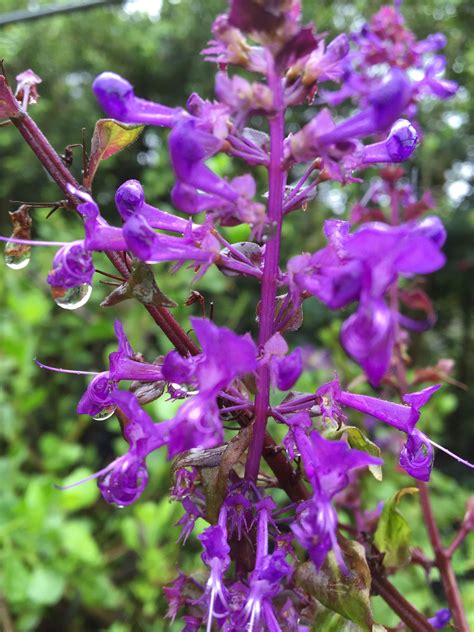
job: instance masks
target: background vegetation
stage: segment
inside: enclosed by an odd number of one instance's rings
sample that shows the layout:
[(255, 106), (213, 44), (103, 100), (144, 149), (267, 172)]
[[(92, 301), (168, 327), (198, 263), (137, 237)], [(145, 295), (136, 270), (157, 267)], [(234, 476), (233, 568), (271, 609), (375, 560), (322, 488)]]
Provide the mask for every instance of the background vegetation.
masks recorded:
[[(36, 248), (29, 268), (16, 272), (0, 267), (1, 332), (0, 392), (0, 625), (3, 629), (75, 632), (102, 630), (119, 632), (167, 630), (162, 587), (173, 579), (178, 565), (188, 571), (197, 567), (199, 550), (193, 537), (184, 549), (175, 545), (180, 508), (168, 501), (169, 467), (161, 453), (150, 458), (151, 482), (138, 504), (119, 510), (103, 503), (93, 482), (62, 493), (52, 484), (74, 481), (105, 466), (123, 446), (115, 421), (97, 422), (75, 413), (76, 404), (85, 387), (84, 377), (45, 373), (32, 362), (35, 357), (56, 366), (86, 370), (102, 370), (114, 345), (112, 320), (120, 317), (135, 349), (145, 352), (149, 360), (170, 347), (139, 304), (125, 303), (110, 311), (98, 307), (107, 290), (96, 281), (92, 300), (78, 312), (63, 312), (50, 300), (45, 279), (54, 251)], [(225, 0), (165, 0), (154, 16), (134, 11), (134, 4), (56, 17), (0, 28), (0, 56), (5, 58), (10, 77), (31, 66), (43, 79), (40, 101), (31, 112), (57, 150), (80, 141), (83, 126), (89, 138), (100, 112), (89, 89), (94, 76), (105, 69), (121, 73), (135, 85), (138, 94), (169, 104), (182, 104), (192, 90), (211, 99), (214, 69), (197, 55), (207, 40), (213, 16), (225, 9)], [(474, 6), (470, 0), (408, 0), (403, 7), (409, 26), (421, 36), (440, 30), (448, 34), (448, 74), (463, 86), (454, 101), (426, 105), (420, 117), (427, 134), (406, 175), (420, 188), (431, 188), (449, 231), (447, 267), (429, 280), (428, 288), (440, 315), (434, 331), (413, 340), (413, 360), (419, 366), (434, 364), (440, 357), (456, 360), (455, 379), (472, 384), (474, 366), (472, 309), (474, 300), (473, 265), (474, 212), (472, 208), (474, 172), (474, 43), (470, 35), (474, 26)], [(173, 179), (166, 151), (166, 133), (149, 127), (137, 144), (102, 165), (93, 191), (105, 215), (114, 218), (113, 193), (120, 183), (135, 176), (143, 182), (149, 201), (165, 209)], [(59, 194), (14, 128), (0, 129), (0, 234), (8, 234), (9, 199), (54, 201)], [(314, 348), (315, 370), (307, 386), (312, 389), (336, 367), (347, 381), (359, 373), (339, 349), (336, 336), (341, 318), (311, 300), (305, 307), (305, 325), (291, 341)], [(426, 412), (422, 422), (436, 440), (468, 457), (474, 444), (473, 393), (447, 385)], [(352, 184), (341, 191), (326, 187), (306, 213), (293, 216), (286, 227), (286, 254), (320, 246), (322, 220), (336, 213), (346, 217), (362, 189)], [(213, 304), (216, 322), (255, 332), (255, 284), (236, 282), (212, 270), (196, 287)], [(443, 536), (449, 541), (464, 513), (464, 503), (472, 488), (471, 472), (438, 455), (432, 488)], [(381, 5), (373, 0), (340, 1), (304, 0), (306, 17), (331, 34), (353, 29)], [(409, 567), (393, 580), (417, 607), (430, 614), (445, 604), (437, 574), (426, 577), (421, 567)], [(34, 212), (34, 236), (44, 239), (68, 239), (82, 235), (76, 218), (61, 211), (45, 222), (46, 209)], [(190, 290), (189, 274), (168, 275), (166, 266), (156, 266), (160, 287), (180, 304), (175, 313), (183, 321), (199, 308), (182, 306)], [(456, 555), (455, 562), (468, 612), (474, 613), (474, 541), (471, 536)], [(370, 489), (369, 506), (411, 482), (395, 471), (395, 462), (388, 459), (384, 482)], [(416, 498), (404, 498), (402, 508), (413, 530), (413, 544), (430, 553)], [(160, 399), (151, 407), (156, 418), (165, 419), (173, 412), (171, 403)], [(374, 599), (381, 623), (394, 626), (397, 620)], [(1, 0), (1, 12), (27, 8), (25, 1)], [(235, 169), (225, 157), (218, 157), (213, 166), (227, 176)], [(245, 229), (234, 229), (231, 239), (245, 238)], [(108, 267), (98, 255), (97, 267)], [(79, 154), (73, 167), (79, 175)]]

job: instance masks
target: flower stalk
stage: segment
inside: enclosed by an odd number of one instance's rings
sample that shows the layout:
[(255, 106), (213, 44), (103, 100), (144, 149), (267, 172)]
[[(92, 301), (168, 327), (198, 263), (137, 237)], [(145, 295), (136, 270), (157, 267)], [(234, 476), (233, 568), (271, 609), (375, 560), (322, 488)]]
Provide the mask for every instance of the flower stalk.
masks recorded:
[[(272, 335), (275, 315), (277, 281), (279, 269), (279, 261), (283, 215), (283, 194), (285, 183), (285, 173), (282, 168), (284, 128), (283, 87), (281, 78), (273, 68), (269, 81), (273, 89), (275, 116), (270, 119), (270, 148), (269, 181), (268, 218), (275, 233), (267, 241), (264, 254), (263, 275), (261, 286), (261, 304), (258, 340), (259, 344), (262, 348)], [(253, 435), (248, 454), (245, 473), (247, 479), (255, 481), (258, 475), (260, 460), (262, 452), (270, 398), (270, 372), (268, 366), (260, 366), (257, 375), (257, 392), (255, 400), (255, 419), (253, 427)]]

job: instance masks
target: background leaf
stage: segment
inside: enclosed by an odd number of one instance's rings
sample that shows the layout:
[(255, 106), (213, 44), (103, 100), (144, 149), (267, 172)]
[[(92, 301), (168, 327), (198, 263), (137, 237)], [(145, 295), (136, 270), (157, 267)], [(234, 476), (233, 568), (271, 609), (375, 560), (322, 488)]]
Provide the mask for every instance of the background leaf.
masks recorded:
[(408, 487), (400, 490), (384, 505), (374, 537), (374, 541), (380, 552), (384, 553), (384, 565), (389, 568), (403, 566), (409, 559), (409, 553), (411, 530), (407, 520), (399, 510), (398, 505), (401, 498), (405, 495), (418, 493), (418, 489), (414, 487)]

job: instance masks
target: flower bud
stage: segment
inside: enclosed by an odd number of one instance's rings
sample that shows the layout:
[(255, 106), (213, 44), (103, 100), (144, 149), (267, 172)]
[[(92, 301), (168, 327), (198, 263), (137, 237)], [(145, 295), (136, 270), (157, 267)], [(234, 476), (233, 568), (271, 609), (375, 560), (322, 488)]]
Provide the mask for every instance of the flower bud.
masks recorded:
[(115, 204), (123, 220), (125, 221), (137, 210), (141, 208), (144, 203), (145, 199), (143, 187), (139, 181), (131, 179), (122, 184), (117, 190), (115, 196)]
[(108, 72), (104, 72), (97, 77), (93, 83), (93, 91), (100, 105), (107, 115), (122, 120), (126, 118), (129, 108), (135, 97), (133, 87), (128, 81), (116, 73)]
[(392, 163), (398, 163), (408, 159), (415, 150), (418, 139), (418, 135), (414, 127), (406, 119), (399, 119), (392, 127), (386, 140), (363, 147), (360, 156), (361, 164), (367, 164), (387, 162)]
[(436, 216), (428, 216), (417, 222), (417, 230), (430, 240), (437, 246), (441, 248), (445, 242), (447, 237), (447, 232), (440, 218)]
[(409, 158), (415, 149), (418, 138), (418, 135), (414, 127), (407, 121), (403, 119), (399, 119), (392, 127), (389, 135), (385, 143), (389, 155), (393, 162), (400, 162)]

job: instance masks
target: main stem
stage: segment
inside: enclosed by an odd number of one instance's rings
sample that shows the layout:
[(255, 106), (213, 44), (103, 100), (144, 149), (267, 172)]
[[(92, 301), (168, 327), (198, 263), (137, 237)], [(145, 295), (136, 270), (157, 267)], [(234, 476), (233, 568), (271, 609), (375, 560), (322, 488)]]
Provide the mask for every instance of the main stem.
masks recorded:
[[(261, 348), (272, 335), (274, 322), (282, 224), (283, 212), (283, 197), (285, 181), (285, 173), (282, 167), (284, 131), (283, 87), (281, 77), (274, 74), (269, 79), (270, 86), (273, 90), (276, 115), (270, 119), (270, 152), (269, 177), (268, 219), (274, 225), (270, 228), (274, 233), (268, 240), (265, 247), (263, 275), (261, 289), (261, 297), (259, 321), (260, 323), (258, 339)], [(264, 440), (270, 400), (270, 373), (268, 365), (259, 367), (257, 374), (257, 390), (255, 402), (255, 420), (253, 428), (253, 435), (248, 454), (245, 473), (246, 479), (255, 481), (258, 475)]]

